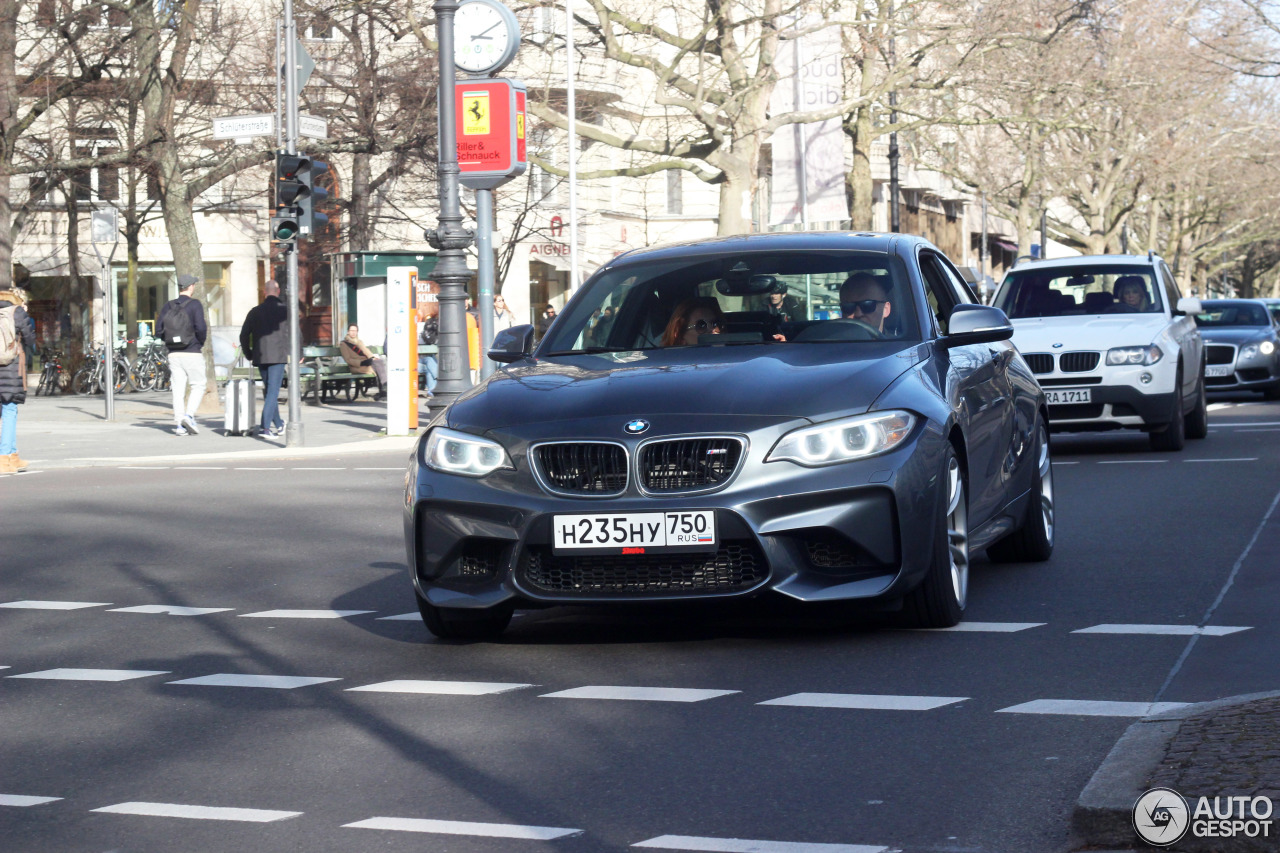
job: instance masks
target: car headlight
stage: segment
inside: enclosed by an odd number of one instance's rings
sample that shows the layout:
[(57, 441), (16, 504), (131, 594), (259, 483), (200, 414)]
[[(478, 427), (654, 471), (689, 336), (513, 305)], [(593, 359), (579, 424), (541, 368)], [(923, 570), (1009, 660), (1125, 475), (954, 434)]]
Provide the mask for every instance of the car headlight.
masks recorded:
[(1245, 360), (1253, 358), (1257, 356), (1259, 352), (1259, 344), (1250, 344), (1241, 348), (1238, 358), (1241, 360)]
[(1272, 355), (1276, 350), (1276, 346), (1274, 342), (1270, 341), (1264, 341), (1259, 344), (1259, 351), (1264, 355)]
[(1162, 350), (1154, 344), (1146, 346), (1120, 347), (1107, 350), (1106, 365), (1150, 365), (1159, 361), (1163, 356)]
[(513, 468), (503, 447), (494, 441), (440, 427), (433, 429), (428, 439), (424, 455), (427, 466), (441, 472), (474, 477), (484, 476), (500, 468)]
[(767, 457), (765, 461), (790, 461), (806, 466), (820, 466), (865, 458), (889, 451), (903, 442), (909, 435), (916, 421), (916, 416), (906, 411), (888, 411), (868, 414), (796, 430), (782, 437)]

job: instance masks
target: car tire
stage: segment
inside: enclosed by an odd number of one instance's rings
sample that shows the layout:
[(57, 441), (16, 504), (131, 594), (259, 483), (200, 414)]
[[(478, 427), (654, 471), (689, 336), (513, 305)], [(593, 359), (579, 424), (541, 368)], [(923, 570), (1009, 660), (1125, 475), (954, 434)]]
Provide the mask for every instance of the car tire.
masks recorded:
[(1266, 390), (1263, 393), (1264, 399), (1270, 401), (1280, 400), (1280, 385)]
[(1036, 431), (1036, 445), (1033, 452), (1037, 467), (1036, 473), (1028, 499), (1025, 516), (1022, 525), (1012, 533), (987, 548), (987, 555), (994, 562), (1001, 563), (1024, 562), (1043, 562), (1049, 559), (1054, 548), (1056, 511), (1051, 458), (1047, 429), (1043, 423), (1038, 423)]
[(513, 606), (503, 605), (485, 609), (442, 608), (431, 604), (415, 591), (419, 611), (425, 625), (432, 634), (442, 639), (490, 639), (501, 635), (509, 625), (513, 615)]
[(1182, 379), (1182, 373), (1179, 369), (1175, 381), (1174, 400), (1172, 406), (1171, 418), (1166, 427), (1156, 432), (1151, 432), (1149, 438), (1152, 449), (1160, 451), (1171, 451), (1175, 452), (1183, 450), (1186, 438), (1185, 419), (1183, 412)]
[(917, 628), (950, 628), (962, 620), (967, 599), (969, 570), (967, 511), (967, 486), (963, 469), (953, 449), (948, 445), (941, 472), (941, 480), (947, 490), (947, 500), (940, 502), (932, 559), (924, 579), (920, 585), (905, 596), (903, 614)]
[(1197, 385), (1197, 402), (1191, 412), (1186, 415), (1185, 419), (1184, 430), (1186, 438), (1195, 440), (1204, 439), (1208, 434), (1207, 394), (1204, 376), (1202, 367)]

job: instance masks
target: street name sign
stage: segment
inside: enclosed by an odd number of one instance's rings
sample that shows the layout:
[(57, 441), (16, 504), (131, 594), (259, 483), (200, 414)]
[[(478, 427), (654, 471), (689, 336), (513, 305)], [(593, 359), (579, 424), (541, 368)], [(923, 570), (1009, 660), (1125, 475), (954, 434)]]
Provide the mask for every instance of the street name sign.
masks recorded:
[(215, 118), (212, 120), (213, 138), (218, 140), (233, 139), (247, 139), (255, 137), (275, 135), (275, 116), (271, 114), (258, 114)]

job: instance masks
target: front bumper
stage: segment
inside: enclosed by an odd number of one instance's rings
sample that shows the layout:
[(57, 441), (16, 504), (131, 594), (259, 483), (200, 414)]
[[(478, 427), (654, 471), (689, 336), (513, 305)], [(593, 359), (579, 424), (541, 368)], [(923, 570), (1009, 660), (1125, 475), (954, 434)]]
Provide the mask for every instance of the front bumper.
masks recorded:
[(1086, 387), (1090, 392), (1090, 402), (1048, 406), (1051, 431), (1059, 432), (1104, 430), (1113, 429), (1155, 429), (1167, 425), (1173, 408), (1176, 377), (1176, 361), (1167, 356), (1155, 365), (1114, 366), (1102, 365), (1089, 373), (1067, 374), (1056, 372), (1036, 376), (1047, 392)]
[[(1216, 391), (1256, 391), (1265, 392), (1280, 389), (1280, 352), (1269, 355), (1256, 354), (1246, 358), (1239, 357), (1239, 347), (1230, 346), (1231, 357), (1227, 363), (1210, 365), (1205, 369), (1208, 375), (1214, 368), (1230, 370), (1225, 376), (1214, 376), (1206, 375), (1206, 390), (1211, 392)], [(1225, 353), (1227, 346), (1219, 344), (1214, 347)]]
[[(928, 424), (919, 424), (914, 436), (893, 452), (869, 459), (812, 469), (790, 463), (761, 461), (773, 442), (771, 436), (751, 436), (747, 457), (729, 485), (711, 494), (645, 496), (632, 489), (614, 499), (553, 496), (539, 486), (520, 456), (515, 456), (516, 471), (479, 479), (444, 475), (426, 468), (415, 453), (405, 503), (405, 534), (411, 572), (419, 595), (434, 606), (479, 609), (509, 602), (531, 606), (543, 605), (743, 598), (774, 592), (804, 601), (894, 598), (921, 582), (933, 552), (939, 506), (946, 490), (938, 484), (945, 438)], [(719, 549), (714, 553), (566, 556), (551, 553), (551, 524), (555, 514), (649, 512), (714, 509)]]

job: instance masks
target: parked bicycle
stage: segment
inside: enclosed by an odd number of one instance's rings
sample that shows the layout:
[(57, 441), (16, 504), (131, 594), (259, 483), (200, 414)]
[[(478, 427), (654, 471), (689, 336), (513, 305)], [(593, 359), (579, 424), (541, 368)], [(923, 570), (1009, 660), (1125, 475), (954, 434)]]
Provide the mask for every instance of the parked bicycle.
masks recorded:
[(139, 351), (139, 356), (132, 369), (132, 383), (137, 390), (142, 391), (169, 390), (170, 386), (170, 375), (167, 348), (159, 339), (151, 338)]
[(42, 395), (49, 396), (64, 390), (66, 381), (62, 365), (62, 357), (60, 352), (46, 346), (41, 352), (42, 368), (41, 376), (35, 392), (36, 396)]
[[(95, 345), (88, 354), (88, 362), (80, 368), (72, 379), (71, 388), (77, 395), (103, 394), (105, 386), (105, 359), (103, 346)], [(126, 356), (120, 352), (114, 352), (114, 386), (117, 393), (124, 391), (131, 385), (130, 378), (132, 368)]]

